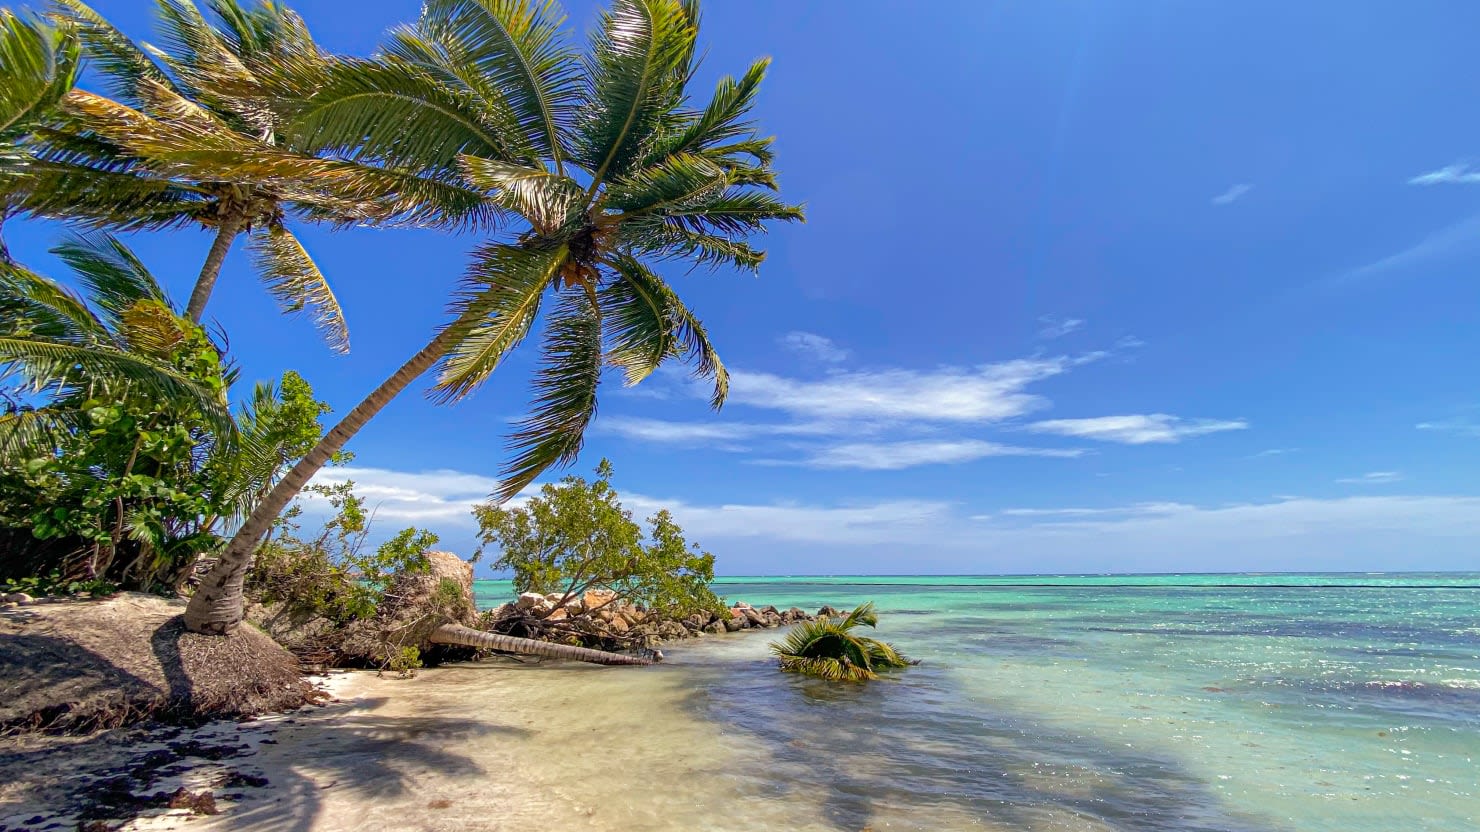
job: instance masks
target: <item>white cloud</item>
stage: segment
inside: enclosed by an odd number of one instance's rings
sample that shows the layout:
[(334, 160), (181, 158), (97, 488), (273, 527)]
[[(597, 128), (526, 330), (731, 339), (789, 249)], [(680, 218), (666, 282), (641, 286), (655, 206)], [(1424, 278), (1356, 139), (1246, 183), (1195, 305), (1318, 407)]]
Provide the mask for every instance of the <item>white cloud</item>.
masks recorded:
[(1138, 414), (1072, 419), (1047, 420), (1028, 424), (1025, 429), (1038, 433), (1044, 433), (1136, 445), (1152, 443), (1176, 443), (1188, 438), (1224, 431), (1247, 429), (1248, 423), (1243, 420), (1217, 420), (1197, 419), (1189, 420), (1166, 414)]
[(998, 514), (1005, 517), (1084, 517), (1114, 515), (1125, 516), (1165, 514), (1197, 510), (1195, 506), (1172, 502), (1149, 502), (1117, 507), (1095, 508), (1067, 507), (1061, 508), (1011, 508), (999, 510)]
[(1480, 435), (1480, 425), (1470, 419), (1462, 417), (1457, 417), (1436, 421), (1419, 423), (1415, 425), (1416, 429), (1429, 431), (1455, 433), (1464, 436), (1475, 437)]
[(1081, 449), (1054, 449), (1011, 446), (987, 441), (967, 440), (915, 441), (841, 444), (827, 447), (809, 455), (799, 462), (768, 461), (772, 464), (792, 464), (827, 469), (896, 470), (931, 464), (958, 464), (988, 457), (1007, 456), (1029, 456), (1070, 458), (1084, 455)]
[(1376, 471), (1367, 473), (1357, 477), (1341, 478), (1335, 482), (1346, 484), (1353, 484), (1374, 485), (1389, 484), (1401, 481), (1403, 477), (1399, 472), (1391, 471)]
[(1232, 203), (1246, 195), (1254, 186), (1248, 183), (1239, 183), (1231, 186), (1224, 192), (1212, 198), (1212, 204), (1218, 206), (1224, 206)]
[[(495, 478), (448, 469), (408, 472), (369, 467), (327, 467), (319, 471), (312, 480), (313, 484), (334, 485), (353, 480), (355, 493), (364, 499), (377, 520), (384, 520), (390, 523), (472, 525), (471, 510), (474, 505), (486, 501), (498, 487), (499, 481)], [(301, 499), (315, 503), (322, 499), (305, 493)]]
[(1050, 315), (1041, 316), (1038, 320), (1043, 326), (1038, 333), (1039, 338), (1049, 340), (1065, 336), (1081, 328), (1085, 323), (1084, 319), (1068, 318), (1060, 318)]
[[(1105, 507), (1010, 507), (990, 513), (966, 513), (954, 502), (928, 499), (891, 498), (835, 503), (760, 502), (702, 503), (623, 492), (622, 499), (635, 516), (644, 517), (661, 508), (669, 508), (690, 537), (718, 554), (723, 574), (747, 574), (784, 568), (794, 573), (921, 572), (972, 573), (999, 571), (1005, 563), (1039, 572), (1269, 570), (1300, 568), (1343, 570), (1431, 567), (1465, 554), (1480, 535), (1480, 496), (1369, 496), (1326, 499), (1295, 497), (1219, 506), (1199, 506), (1176, 502), (1147, 502)], [(471, 508), (497, 486), (495, 478), (449, 470), (409, 472), (359, 467), (324, 470), (315, 481), (330, 482), (353, 478), (382, 521), (420, 524), (459, 539), (449, 545), (464, 556), (471, 552)], [(1420, 560), (1395, 560), (1404, 552), (1421, 552)]]
[(1355, 281), (1379, 276), (1415, 266), (1440, 262), (1458, 253), (1473, 250), (1480, 241), (1480, 215), (1475, 215), (1431, 233), (1407, 248), (1337, 276), (1320, 281), (1328, 286), (1338, 286)]
[(1264, 450), (1252, 455), (1253, 458), (1259, 458), (1284, 455), (1292, 453), (1298, 452), (1299, 448), (1273, 448)]
[(781, 337), (779, 341), (782, 345), (797, 353), (822, 362), (835, 363), (845, 360), (848, 356), (848, 351), (839, 347), (829, 338), (817, 334), (799, 331), (793, 331)]
[(930, 371), (900, 369), (834, 373), (819, 379), (804, 380), (767, 373), (738, 371), (731, 374), (730, 403), (783, 411), (802, 417), (833, 420), (909, 421), (929, 423), (998, 423), (1048, 406), (1046, 398), (1025, 391), (1030, 384), (1064, 373), (1073, 367), (1105, 357), (1107, 353), (1095, 352), (1073, 357), (1026, 358), (967, 368), (942, 368)]
[(1446, 167), (1415, 176), (1408, 180), (1408, 184), (1413, 185), (1429, 186), (1443, 184), (1473, 184), (1480, 183), (1480, 171), (1473, 170), (1468, 163), (1456, 163)]

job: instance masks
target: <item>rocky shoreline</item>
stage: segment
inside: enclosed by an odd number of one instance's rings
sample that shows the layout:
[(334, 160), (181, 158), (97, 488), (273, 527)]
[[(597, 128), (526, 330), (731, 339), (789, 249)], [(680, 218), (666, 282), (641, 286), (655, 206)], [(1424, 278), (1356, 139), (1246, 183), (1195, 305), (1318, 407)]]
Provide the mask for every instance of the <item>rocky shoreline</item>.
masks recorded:
[(533, 638), (613, 649), (653, 649), (662, 643), (756, 629), (772, 629), (804, 622), (827, 616), (836, 617), (845, 613), (826, 605), (813, 614), (796, 607), (782, 610), (770, 605), (757, 607), (741, 600), (719, 612), (705, 611), (678, 617), (669, 617), (623, 601), (612, 592), (592, 591), (575, 598), (560, 594), (523, 593), (515, 601), (501, 605), (484, 613), (484, 625), (490, 630)]

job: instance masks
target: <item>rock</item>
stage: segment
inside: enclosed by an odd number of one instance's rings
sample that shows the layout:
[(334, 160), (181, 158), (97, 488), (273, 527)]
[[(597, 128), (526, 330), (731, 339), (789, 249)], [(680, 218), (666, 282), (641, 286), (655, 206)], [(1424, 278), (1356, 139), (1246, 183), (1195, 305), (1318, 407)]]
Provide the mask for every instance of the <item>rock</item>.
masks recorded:
[(781, 614), (773, 609), (769, 611), (764, 611), (761, 613), (765, 620), (765, 626), (769, 628), (779, 627), (783, 624)]
[(733, 605), (733, 609), (749, 609), (753, 606), (746, 602), (742, 601), (738, 601)]
[(608, 608), (615, 603), (616, 593), (609, 590), (590, 590), (585, 593), (581, 600), (582, 607), (586, 610), (591, 610), (599, 608)]
[(549, 603), (545, 597), (538, 593), (531, 592), (521, 593), (515, 603), (515, 607), (520, 610), (536, 610), (548, 608)]
[(724, 629), (728, 632), (736, 632), (749, 626), (749, 621), (742, 615), (731, 615), (733, 616), (723, 622)]
[(758, 627), (766, 627), (767, 623), (765, 617), (759, 612), (753, 608), (748, 607), (739, 611), (749, 622), (751, 626)]
[(431, 644), (431, 634), (442, 624), (453, 623), (477, 629), (481, 621), (472, 594), (473, 566), (450, 552), (429, 551), (425, 553), (428, 570), (397, 574), (374, 618), (355, 620), (348, 625), (340, 656), (341, 663), (373, 667), (383, 667), (402, 646), (418, 647), (424, 660), (438, 661), (444, 658), (461, 658), (474, 655), (471, 648)]
[(669, 621), (671, 622), (664, 622), (658, 626), (657, 634), (666, 639), (681, 639), (687, 637), (688, 633), (681, 623)]
[(716, 619), (705, 626), (702, 631), (711, 634), (720, 634), (726, 632), (725, 624), (723, 621)]
[(845, 617), (846, 613), (829, 605), (825, 605), (818, 610), (817, 617), (827, 617), (834, 618)]
[(627, 634), (630, 629), (629, 625), (619, 616), (613, 616), (610, 620), (606, 622), (606, 626), (609, 632), (619, 635)]
[(34, 601), (33, 596), (23, 592), (17, 592), (15, 593), (10, 593), (4, 596), (3, 600), (20, 605), (29, 604)]
[(697, 631), (703, 628), (707, 622), (705, 617), (697, 613), (686, 616), (683, 622), (688, 629)]
[(771, 605), (764, 606), (758, 610), (763, 614), (775, 614), (779, 615), (779, 611), (775, 606)]
[[(549, 607), (553, 608), (560, 604), (565, 597), (563, 593), (549, 593), (544, 596), (547, 602)], [(567, 607), (578, 603), (579, 599), (572, 599), (572, 601), (567, 603)]]
[(786, 611), (785, 615), (790, 618), (790, 623), (796, 623), (808, 620), (811, 617), (803, 610), (796, 607), (792, 607)]

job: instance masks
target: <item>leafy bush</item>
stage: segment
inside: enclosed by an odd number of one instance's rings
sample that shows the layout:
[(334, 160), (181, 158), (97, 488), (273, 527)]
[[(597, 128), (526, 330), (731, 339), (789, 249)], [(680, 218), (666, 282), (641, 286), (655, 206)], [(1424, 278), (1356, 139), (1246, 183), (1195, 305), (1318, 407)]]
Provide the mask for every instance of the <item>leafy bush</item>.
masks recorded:
[(106, 580), (131, 589), (173, 589), (188, 575), (197, 555), (217, 549), (228, 526), (248, 512), (285, 467), (312, 447), (322, 431), (317, 418), (328, 411), (301, 377), (289, 371), (279, 385), (261, 384), (233, 419), (224, 404), (237, 373), (204, 329), (176, 313), (152, 276), (127, 248), (110, 236), (76, 237), (55, 250), (71, 266), (86, 291), (79, 297), (56, 282), (12, 265), (0, 265), (0, 379), (11, 384), (9, 394), (0, 398), (0, 528), (11, 551), (4, 571), (13, 579), (56, 572), (66, 581)]
[(714, 556), (687, 542), (670, 513), (663, 509), (649, 518), (646, 533), (623, 508), (611, 483), (612, 469), (608, 460), (601, 460), (594, 483), (573, 475), (542, 487), (540, 494), (515, 508), (489, 503), (474, 507), (483, 546), (497, 545), (501, 552), (493, 567), (512, 570), (516, 592), (560, 593), (563, 599), (556, 609), (582, 598), (588, 590), (608, 590), (620, 599), (675, 618), (704, 610), (721, 615), (725, 606), (709, 587), (714, 575)]
[(327, 500), (335, 512), (314, 538), (303, 537), (299, 519), (305, 511), (300, 503), (290, 508), (278, 522), (270, 537), (260, 546), (248, 578), (248, 590), (265, 603), (283, 603), (290, 608), (341, 624), (374, 616), (396, 574), (425, 571), (430, 567), (425, 553), (438, 543), (438, 535), (424, 529), (406, 528), (368, 553), (364, 544), (369, 531), (369, 519), (363, 499), (353, 493), (353, 481), (334, 485), (313, 485), (304, 490), (310, 496)]

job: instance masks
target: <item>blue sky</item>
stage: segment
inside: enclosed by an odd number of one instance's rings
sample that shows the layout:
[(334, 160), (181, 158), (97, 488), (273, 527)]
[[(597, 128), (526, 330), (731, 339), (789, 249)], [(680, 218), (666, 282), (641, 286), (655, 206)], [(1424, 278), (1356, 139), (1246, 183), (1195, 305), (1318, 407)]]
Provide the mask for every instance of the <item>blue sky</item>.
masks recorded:
[[(702, 317), (735, 376), (730, 404), (716, 416), (679, 371), (628, 390), (608, 385), (579, 470), (611, 457), (620, 487), (640, 514), (666, 504), (729, 574), (1474, 569), (1480, 530), (1480, 404), (1473, 358), (1480, 338), (1480, 113), (1472, 104), (1480, 4), (970, 2), (922, 4), (714, 0), (706, 5), (704, 88), (764, 53), (776, 58), (757, 115), (776, 141), (784, 194), (808, 204), (809, 223), (781, 229), (761, 242), (772, 254), (759, 276), (674, 272), (675, 285)], [(413, 231), (306, 233), (306, 240), (347, 310), (353, 353), (330, 355), (306, 320), (280, 318), (236, 249), (210, 307), (249, 380), (298, 369), (342, 413), (430, 337), (474, 239)], [(456, 552), (472, 548), (467, 506), (491, 490), (509, 421), (522, 413), (533, 355), (509, 361), (479, 395), (451, 408), (406, 394), (354, 440), (351, 476), (376, 503), (385, 532), (410, 522), (436, 529)], [(415, 16), (413, 0), (361, 0), (351, 16), (337, 0), (295, 3), (326, 47), (364, 55), (388, 25)], [(183, 299), (208, 244), (204, 233), (136, 236), (129, 241)], [(57, 225), (12, 222), (6, 236), (18, 259), (50, 270)], [(98, 0), (95, 5), (129, 32), (149, 37), (148, 3)], [(566, 4), (580, 30), (594, 19), (594, 3)]]

